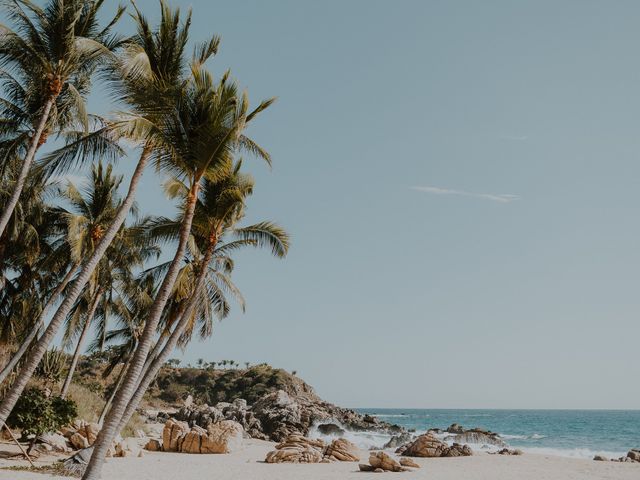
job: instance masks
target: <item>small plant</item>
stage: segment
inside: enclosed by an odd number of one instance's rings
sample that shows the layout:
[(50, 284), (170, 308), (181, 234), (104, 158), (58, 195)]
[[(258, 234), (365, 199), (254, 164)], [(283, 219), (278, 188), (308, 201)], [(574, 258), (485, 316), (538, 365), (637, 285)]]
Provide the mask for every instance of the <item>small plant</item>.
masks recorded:
[(59, 383), (63, 376), (66, 364), (66, 355), (60, 350), (54, 348), (46, 352), (38, 366), (35, 372), (35, 376), (42, 378), (48, 386)]
[(38, 436), (58, 429), (73, 422), (77, 415), (77, 406), (74, 401), (55, 396), (49, 396), (41, 389), (33, 388), (25, 391), (20, 397), (7, 421), (8, 427), (21, 429), (23, 437), (33, 436), (27, 452), (30, 452)]

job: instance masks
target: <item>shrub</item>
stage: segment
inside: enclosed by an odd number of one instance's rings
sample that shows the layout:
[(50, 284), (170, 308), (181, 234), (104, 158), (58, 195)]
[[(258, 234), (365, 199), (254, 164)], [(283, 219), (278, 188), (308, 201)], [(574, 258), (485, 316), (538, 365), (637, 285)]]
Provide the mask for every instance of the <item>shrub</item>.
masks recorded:
[(7, 421), (9, 427), (21, 429), (23, 437), (27, 436), (34, 435), (30, 446), (30, 450), (35, 441), (35, 437), (44, 433), (57, 430), (63, 426), (70, 424), (77, 417), (77, 407), (74, 401), (55, 396), (47, 396), (42, 389), (32, 388), (25, 391), (20, 397)]

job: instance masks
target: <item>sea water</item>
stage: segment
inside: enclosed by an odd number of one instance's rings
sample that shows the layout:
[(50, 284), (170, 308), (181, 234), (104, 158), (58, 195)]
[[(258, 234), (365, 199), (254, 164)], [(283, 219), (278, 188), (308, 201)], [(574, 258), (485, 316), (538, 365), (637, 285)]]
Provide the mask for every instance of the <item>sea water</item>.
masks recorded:
[[(526, 452), (583, 458), (592, 458), (597, 454), (615, 458), (623, 456), (632, 448), (640, 448), (640, 410), (627, 411), (619, 410), (473, 410), (421, 409), (382, 409), (369, 408), (356, 410), (360, 413), (376, 416), (381, 420), (399, 425), (412, 430), (417, 434), (423, 433), (432, 428), (445, 429), (453, 423), (457, 423), (467, 429), (477, 427), (498, 433), (509, 446)], [(375, 432), (347, 432), (346, 436), (363, 448), (380, 448), (389, 437)], [(477, 449), (487, 448), (481, 445), (471, 446)], [(314, 436), (321, 437), (316, 431)]]

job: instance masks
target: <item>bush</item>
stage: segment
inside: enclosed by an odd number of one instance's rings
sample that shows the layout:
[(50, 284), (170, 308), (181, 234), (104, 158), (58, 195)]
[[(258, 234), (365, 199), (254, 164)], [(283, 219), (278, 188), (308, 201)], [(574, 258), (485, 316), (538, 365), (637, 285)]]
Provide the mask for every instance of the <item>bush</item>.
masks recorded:
[(60, 350), (54, 348), (46, 352), (35, 371), (35, 375), (43, 380), (48, 384), (54, 384), (59, 383), (63, 376), (67, 361), (66, 355)]
[(23, 437), (31, 435), (37, 436), (47, 432), (54, 431), (73, 422), (77, 415), (77, 407), (74, 401), (55, 396), (47, 396), (42, 389), (32, 388), (25, 391), (20, 397), (7, 421), (8, 427), (21, 429)]

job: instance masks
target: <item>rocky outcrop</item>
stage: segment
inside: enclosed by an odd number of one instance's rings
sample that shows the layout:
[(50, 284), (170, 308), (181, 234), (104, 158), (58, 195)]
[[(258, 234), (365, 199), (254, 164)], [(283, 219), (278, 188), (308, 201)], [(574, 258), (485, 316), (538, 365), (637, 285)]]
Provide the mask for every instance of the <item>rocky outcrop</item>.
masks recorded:
[(414, 440), (414, 435), (408, 432), (406, 432), (399, 435), (395, 435), (391, 437), (391, 438), (388, 442), (384, 444), (383, 449), (394, 449), (400, 447), (409, 443)]
[(317, 463), (322, 462), (325, 445), (322, 440), (312, 440), (300, 435), (290, 435), (286, 440), (275, 446), (275, 450), (268, 453), (265, 459), (266, 463)]
[(446, 438), (446, 440), (455, 442), (456, 443), (467, 443), (485, 445), (491, 445), (503, 448), (507, 448), (507, 444), (495, 433), (472, 430), (457, 434)]
[(446, 430), (447, 433), (456, 434), (461, 434), (465, 432), (464, 428), (455, 422), (454, 424), (450, 425)]
[(636, 462), (640, 462), (640, 449), (632, 449), (627, 453), (627, 457), (625, 458), (628, 458)]
[(62, 434), (54, 433), (46, 433), (38, 436), (38, 441), (45, 445), (49, 445), (52, 451), (62, 453), (67, 453), (71, 451), (71, 448), (67, 444), (67, 439)]
[(154, 451), (158, 449), (165, 451), (198, 454), (218, 454), (229, 453), (241, 448), (244, 430), (239, 423), (229, 420), (224, 420), (220, 422), (210, 424), (206, 429), (196, 425), (191, 427), (185, 422), (169, 419), (165, 424), (162, 435), (162, 443), (148, 442), (146, 448)]
[(287, 437), (286, 440), (276, 445), (274, 450), (268, 453), (265, 460), (268, 463), (327, 463), (335, 461), (348, 462), (356, 462), (360, 460), (359, 455), (359, 450), (354, 444), (343, 438), (333, 440), (328, 446), (321, 440), (313, 440), (298, 434), (294, 434)]
[(396, 450), (396, 453), (410, 457), (447, 457), (468, 456), (472, 455), (472, 451), (468, 445), (462, 445), (455, 443), (451, 446), (428, 433), (419, 436), (412, 442)]
[(340, 438), (332, 441), (330, 445), (327, 446), (323, 453), (323, 461), (329, 461), (356, 462), (360, 460), (358, 447), (344, 438)]
[(319, 424), (318, 429), (323, 435), (344, 436), (345, 428), (354, 431), (373, 431), (395, 435), (405, 433), (401, 427), (383, 422), (371, 415), (362, 415), (352, 410), (344, 409), (323, 401), (308, 387), (297, 390), (294, 396), (283, 390), (274, 391), (263, 396), (250, 406), (243, 399), (237, 399), (230, 403), (219, 403), (214, 406), (205, 405), (198, 407), (191, 404), (183, 406), (174, 417), (178, 420), (187, 422), (190, 427), (197, 426), (205, 428), (224, 419), (235, 421), (242, 425), (247, 435), (253, 438), (282, 442), (293, 434), (308, 435), (311, 427)]

